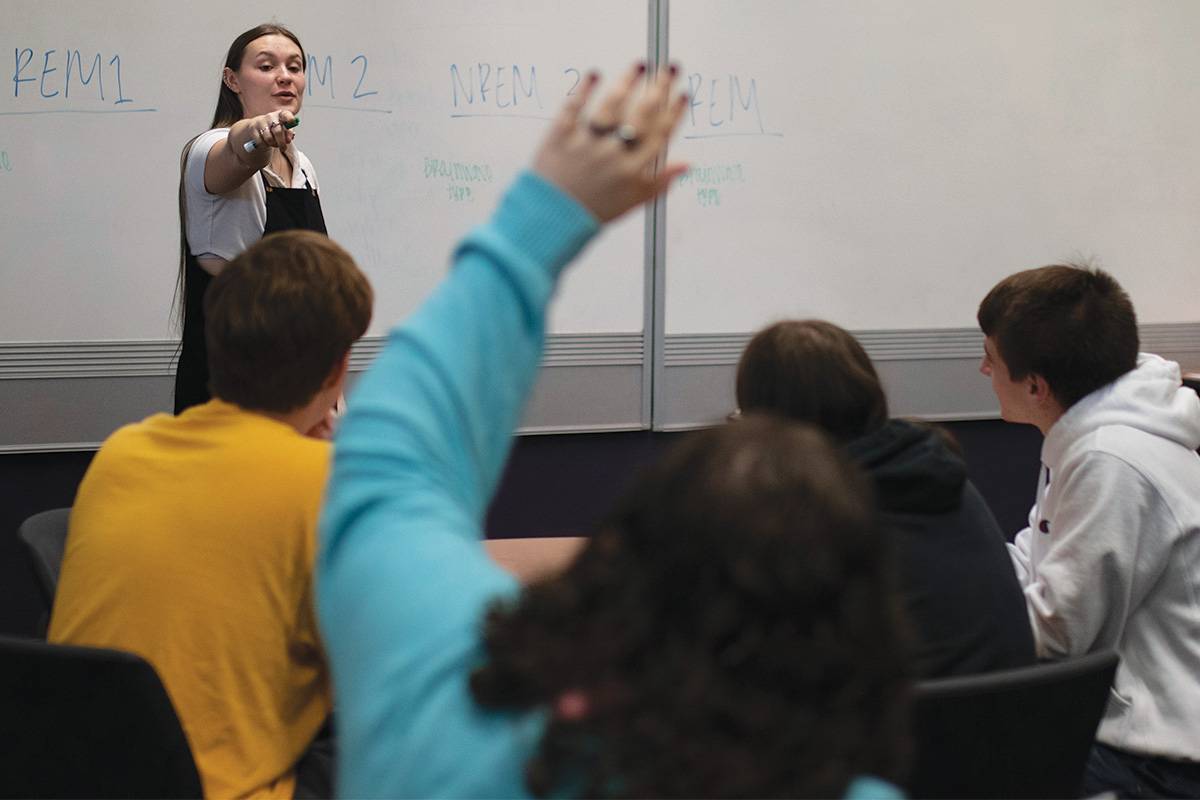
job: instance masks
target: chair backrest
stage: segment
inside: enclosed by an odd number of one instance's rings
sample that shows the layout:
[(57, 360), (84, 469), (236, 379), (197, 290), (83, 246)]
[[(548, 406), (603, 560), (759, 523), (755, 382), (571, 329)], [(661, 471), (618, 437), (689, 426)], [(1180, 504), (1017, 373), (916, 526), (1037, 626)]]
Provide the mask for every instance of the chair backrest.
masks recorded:
[(70, 508), (59, 508), (38, 513), (27, 518), (18, 528), (18, 537), (25, 547), (48, 608), (52, 607), (67, 538)]
[(202, 788), (188, 742), (165, 689), (151, 665), (135, 655), (112, 650), (48, 644), (40, 641), (0, 637), (0, 784), (6, 797), (200, 797)]
[(929, 681), (918, 685), (914, 710), (915, 760), (907, 789), (916, 798), (960, 797), (1030, 798), (1035, 797), (1077, 797), (1084, 767), (1106, 705), (1119, 660), (1116, 652), (1106, 651), (1068, 660), (972, 676)]

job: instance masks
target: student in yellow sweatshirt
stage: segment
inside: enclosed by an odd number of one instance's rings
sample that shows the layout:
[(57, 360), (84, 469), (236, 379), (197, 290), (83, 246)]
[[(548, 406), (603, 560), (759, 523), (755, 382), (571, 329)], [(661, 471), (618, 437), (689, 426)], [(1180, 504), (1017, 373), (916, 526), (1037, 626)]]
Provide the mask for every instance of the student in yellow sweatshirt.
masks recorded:
[(129, 650), (147, 659), (159, 673), (182, 721), (208, 796), (293, 796), (297, 787), (296, 766), (331, 711), (328, 671), (313, 612), (312, 580), (318, 510), (329, 467), (330, 444), (318, 438), (344, 385), (350, 346), (365, 332), (373, 305), (370, 285), (346, 252), (320, 234), (291, 232), (268, 237), (239, 256), (213, 281), (205, 300), (212, 400), (176, 417), (163, 413), (118, 430), (105, 442), (84, 478), (72, 510), (69, 535), (49, 633), (51, 641)]

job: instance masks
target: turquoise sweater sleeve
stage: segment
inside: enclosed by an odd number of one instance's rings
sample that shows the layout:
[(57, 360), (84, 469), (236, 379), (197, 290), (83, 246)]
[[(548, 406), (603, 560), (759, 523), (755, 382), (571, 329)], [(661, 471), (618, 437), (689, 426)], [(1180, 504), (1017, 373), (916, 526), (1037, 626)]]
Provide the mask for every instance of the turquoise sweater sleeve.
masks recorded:
[(503, 713), (478, 708), (468, 690), (469, 673), (482, 660), (481, 619), (491, 602), (516, 595), (516, 582), (489, 559), (480, 543), (483, 518), (510, 448), (511, 437), (536, 376), (543, 347), (546, 309), (560, 272), (599, 229), (596, 220), (568, 196), (532, 173), (524, 173), (507, 193), (491, 221), (472, 232), (457, 248), (451, 273), (407, 323), (393, 330), (382, 354), (358, 383), (337, 433), (333, 471), (324, 508), (317, 582), (319, 616), (334, 679), (339, 741), (338, 793), (348, 797), (526, 796), (522, 770), (541, 737), (540, 715)]

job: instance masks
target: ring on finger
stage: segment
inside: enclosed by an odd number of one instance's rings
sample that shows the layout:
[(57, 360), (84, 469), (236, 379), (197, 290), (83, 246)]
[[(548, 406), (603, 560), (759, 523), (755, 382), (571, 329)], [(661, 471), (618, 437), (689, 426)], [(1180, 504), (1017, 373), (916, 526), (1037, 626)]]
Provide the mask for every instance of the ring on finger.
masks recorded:
[(279, 126), (280, 122), (276, 120), (269, 123), (268, 128), (269, 129), (274, 129), (274, 128)]
[(634, 126), (628, 123), (625, 123), (616, 128), (614, 135), (620, 140), (625, 147), (631, 149), (635, 147), (639, 144), (639, 138), (637, 130)]

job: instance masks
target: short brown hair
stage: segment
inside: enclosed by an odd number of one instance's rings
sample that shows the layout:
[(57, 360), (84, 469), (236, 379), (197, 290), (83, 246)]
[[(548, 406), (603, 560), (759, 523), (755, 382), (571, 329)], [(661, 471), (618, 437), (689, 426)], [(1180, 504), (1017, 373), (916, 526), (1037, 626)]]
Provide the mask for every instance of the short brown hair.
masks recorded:
[(365, 332), (371, 317), (373, 294), (370, 284), (346, 251), (323, 235), (306, 231), (291, 231), (267, 236), (230, 262), (211, 283), (204, 301), (211, 392), (217, 397), (248, 409), (281, 413), (300, 408), (314, 396), (355, 341)]
[(819, 320), (779, 322), (759, 332), (747, 346), (738, 365), (736, 389), (739, 408), (745, 413), (766, 412), (817, 425), (841, 441), (848, 441), (884, 425), (889, 415), (886, 397), (870, 358), (851, 334), (833, 323)]
[(1066, 409), (1095, 390), (1108, 384), (1135, 367), (1139, 345), (1136, 314), (1129, 297), (1113, 277), (1102, 270), (1084, 265), (1060, 264), (1022, 271), (1005, 278), (988, 293), (979, 306), (977, 319), (984, 334), (993, 340), (1012, 380), (1020, 380), (1033, 373), (1043, 377), (1060, 404)]

